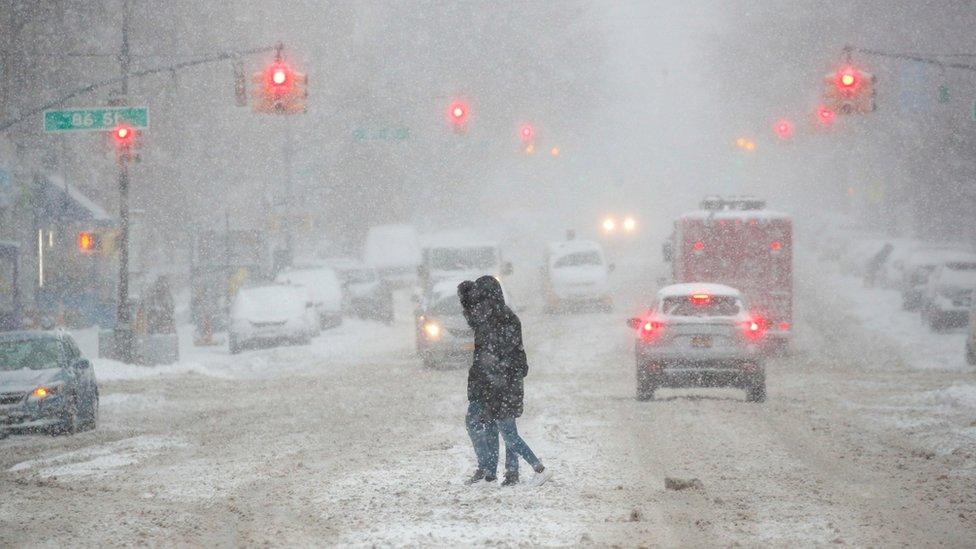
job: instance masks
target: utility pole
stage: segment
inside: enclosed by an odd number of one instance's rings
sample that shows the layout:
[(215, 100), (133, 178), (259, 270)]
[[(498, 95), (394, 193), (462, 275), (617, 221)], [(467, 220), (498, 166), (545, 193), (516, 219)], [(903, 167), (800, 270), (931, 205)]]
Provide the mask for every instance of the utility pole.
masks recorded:
[[(119, 171), (118, 176), (120, 219), (119, 250), (119, 270), (117, 320), (114, 337), (116, 356), (124, 363), (132, 363), (134, 358), (133, 353), (134, 336), (129, 301), (129, 187), (128, 164), (131, 158), (130, 150), (125, 146), (118, 156)], [(129, 0), (124, 0), (122, 14), (122, 39), (119, 60), (121, 76), (121, 99), (127, 101), (129, 89), (128, 84), (130, 68), (129, 33)]]

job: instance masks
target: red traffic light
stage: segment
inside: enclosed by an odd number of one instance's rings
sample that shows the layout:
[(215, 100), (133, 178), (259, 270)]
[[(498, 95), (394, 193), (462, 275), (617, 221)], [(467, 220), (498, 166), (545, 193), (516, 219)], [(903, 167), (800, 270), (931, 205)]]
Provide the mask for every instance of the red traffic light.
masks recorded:
[(775, 123), (774, 128), (777, 135), (780, 139), (787, 139), (792, 138), (794, 130), (792, 122), (786, 119), (781, 119)]
[(450, 121), (456, 126), (462, 126), (467, 120), (469, 113), (467, 104), (462, 101), (458, 100), (451, 103), (448, 108), (448, 116)]
[(534, 137), (534, 127), (530, 124), (523, 124), (519, 129), (519, 135), (520, 139), (524, 142), (530, 142)]
[(292, 69), (282, 61), (274, 61), (268, 68), (266, 74), (266, 86), (269, 92), (276, 95), (282, 95), (290, 92), (294, 84), (294, 77)]
[(135, 131), (132, 127), (125, 124), (120, 124), (113, 129), (111, 133), (113, 139), (118, 146), (122, 147), (131, 145), (135, 137)]
[(855, 94), (862, 84), (862, 76), (860, 72), (851, 66), (845, 66), (838, 69), (836, 76), (836, 86), (841, 93), (846, 96), (851, 96)]
[(77, 242), (79, 251), (84, 252), (91, 252), (94, 248), (94, 237), (93, 233), (89, 232), (79, 232)]
[(819, 106), (816, 111), (816, 115), (817, 121), (821, 124), (826, 125), (830, 125), (835, 121), (836, 114), (833, 110), (825, 106)]

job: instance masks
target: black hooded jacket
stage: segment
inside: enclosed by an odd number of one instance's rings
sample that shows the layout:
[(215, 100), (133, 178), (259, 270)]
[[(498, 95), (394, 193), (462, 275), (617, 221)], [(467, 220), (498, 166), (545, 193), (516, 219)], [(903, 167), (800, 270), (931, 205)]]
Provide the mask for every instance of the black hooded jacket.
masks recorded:
[(469, 286), (463, 283), (458, 288), (467, 321), (475, 331), (475, 346), (473, 363), (468, 375), (468, 400), (481, 403), (489, 419), (503, 419), (521, 416), (523, 409), (523, 378), (527, 375), (528, 367), (523, 345), (520, 319), (506, 306), (500, 283), (492, 276), (483, 276)]

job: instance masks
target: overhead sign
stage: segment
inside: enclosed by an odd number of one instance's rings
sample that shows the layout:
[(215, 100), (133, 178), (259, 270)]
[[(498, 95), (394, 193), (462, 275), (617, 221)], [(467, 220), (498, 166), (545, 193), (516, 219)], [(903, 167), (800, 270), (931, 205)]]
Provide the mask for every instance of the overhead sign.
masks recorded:
[(106, 107), (102, 108), (92, 108), (44, 111), (44, 132), (97, 131), (106, 131), (112, 129), (120, 124), (125, 123), (135, 128), (148, 128), (149, 122), (148, 107)]

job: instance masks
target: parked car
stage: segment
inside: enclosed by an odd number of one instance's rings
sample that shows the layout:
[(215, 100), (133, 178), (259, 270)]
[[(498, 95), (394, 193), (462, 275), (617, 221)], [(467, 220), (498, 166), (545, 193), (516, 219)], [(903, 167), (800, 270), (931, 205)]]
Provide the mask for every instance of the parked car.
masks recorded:
[(93, 429), (97, 426), (99, 401), (98, 387), (91, 362), (83, 357), (73, 338), (67, 332), (15, 331), (0, 334), (0, 433), (44, 430), (56, 434)]
[(627, 324), (638, 332), (635, 347), (637, 391), (637, 400), (651, 400), (659, 387), (736, 387), (745, 389), (747, 400), (754, 402), (764, 401), (766, 397), (765, 370), (760, 346), (765, 330), (763, 320), (750, 312), (744, 296), (740, 291), (724, 285), (700, 283), (686, 283), (667, 286), (659, 290), (645, 316), (630, 319)]
[(298, 286), (306, 288), (311, 298), (318, 317), (318, 324), (321, 329), (328, 329), (341, 325), (343, 317), (342, 312), (343, 298), (342, 283), (334, 270), (328, 267), (305, 267), (282, 271), (276, 278), (276, 282)]
[(937, 266), (947, 261), (959, 260), (964, 261), (973, 259), (973, 254), (956, 249), (948, 248), (925, 248), (918, 250), (909, 256), (903, 269), (903, 279), (901, 284), (902, 308), (911, 311), (920, 309), (924, 303), (924, 291), (930, 276)]
[(456, 367), (464, 367), (470, 365), (474, 346), (474, 334), (463, 315), (462, 307), (457, 294), (457, 287), (461, 279), (439, 281), (424, 296), (415, 314), (416, 338), (416, 349), (427, 368), (434, 368), (446, 365)]
[(230, 322), (228, 342), (230, 352), (234, 355), (249, 347), (280, 345), (286, 343), (307, 344), (318, 329), (318, 324), (314, 305), (307, 291), (302, 287), (283, 285), (267, 285), (242, 288), (236, 295), (230, 310)]
[(598, 243), (585, 240), (569, 240), (550, 244), (543, 267), (543, 282), (548, 312), (566, 309), (577, 310), (585, 306), (596, 306), (605, 311), (613, 311), (613, 302), (609, 289), (608, 279), (615, 266), (607, 262), (602, 247)]
[(391, 287), (380, 279), (375, 269), (354, 260), (350, 260), (334, 267), (343, 285), (344, 307), (348, 314), (354, 315), (364, 319), (381, 321), (391, 325), (394, 320), (394, 313), (393, 296)]
[(976, 289), (976, 255), (968, 259), (956, 258), (940, 263), (930, 275), (924, 293), (922, 314), (932, 330), (941, 330), (946, 328), (962, 326), (968, 322), (974, 293)]

